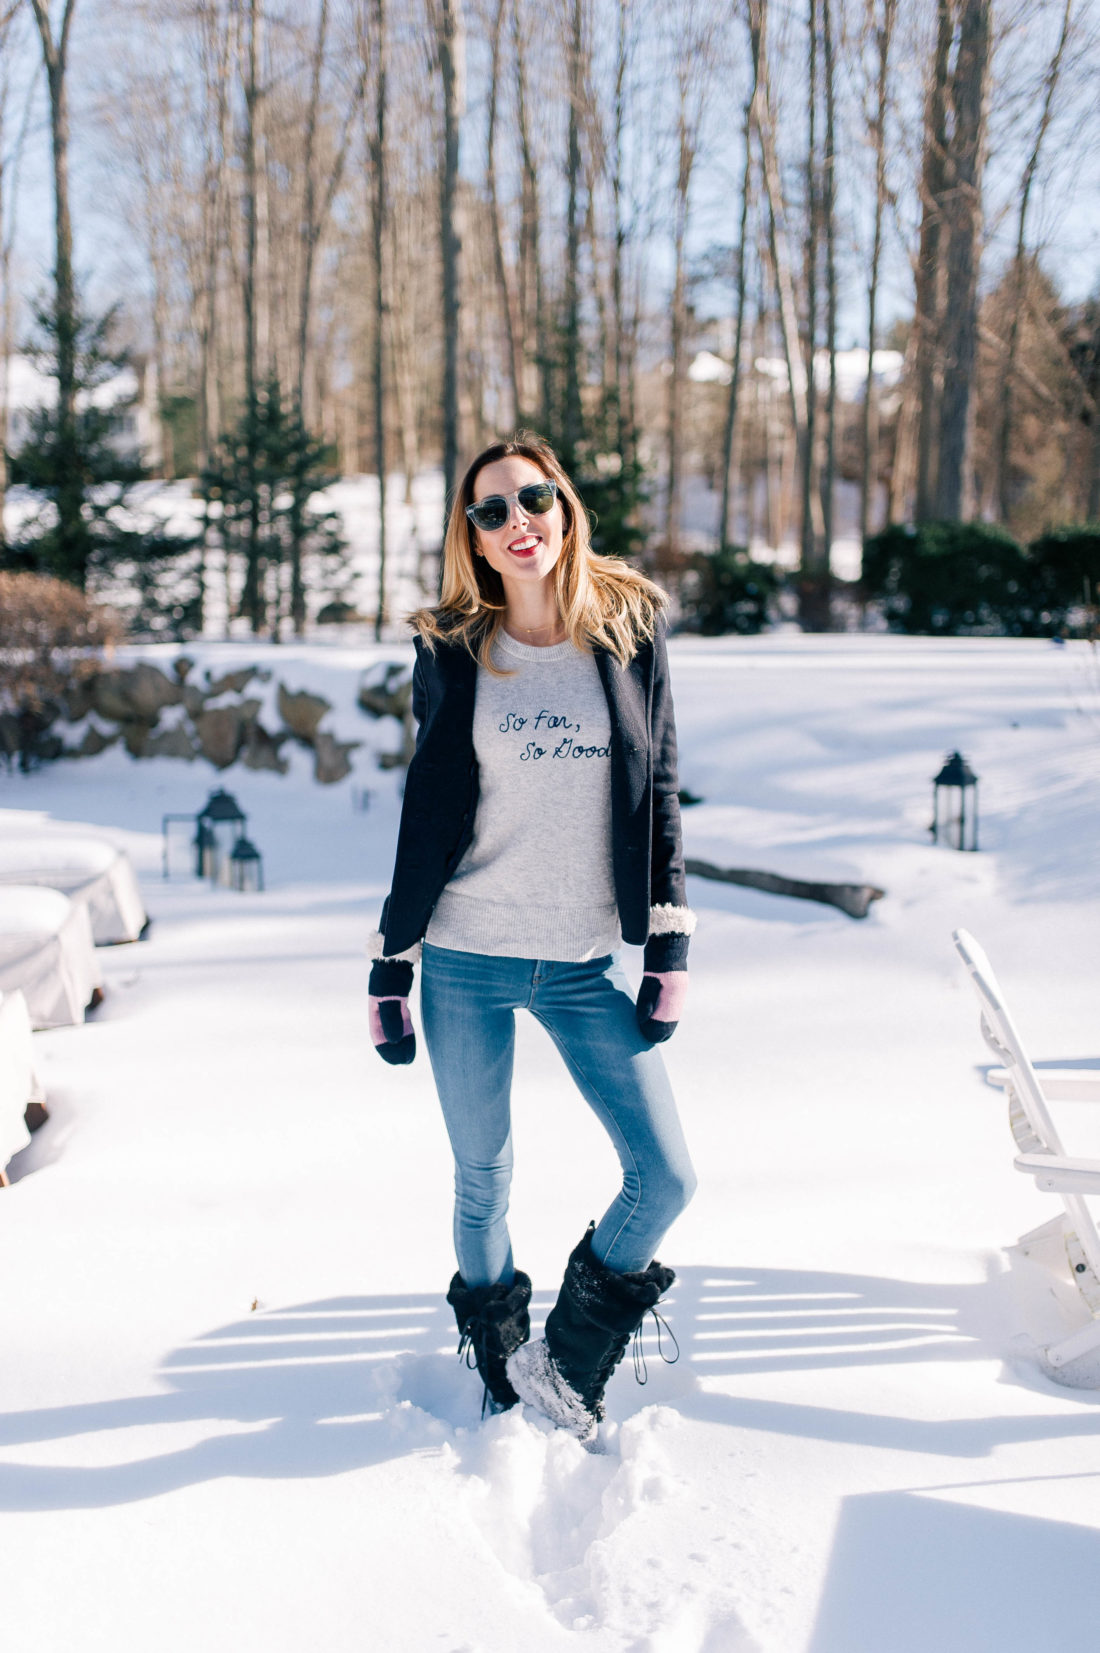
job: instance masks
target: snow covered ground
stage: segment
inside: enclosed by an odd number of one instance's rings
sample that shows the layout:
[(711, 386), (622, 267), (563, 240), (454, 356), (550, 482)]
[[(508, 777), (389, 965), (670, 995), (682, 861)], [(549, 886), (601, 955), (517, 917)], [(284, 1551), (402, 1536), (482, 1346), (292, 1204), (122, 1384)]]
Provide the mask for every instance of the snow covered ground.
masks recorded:
[[(423, 1052), (410, 1070), (385, 1068), (367, 1043), (365, 942), (389, 878), (399, 784), (373, 758), (398, 736), (354, 708), (356, 671), (394, 650), (204, 644), (188, 651), (218, 669), (256, 660), (334, 700), (333, 732), (366, 741), (348, 782), (316, 788), (303, 752), (286, 778), (107, 755), (0, 781), (0, 805), (109, 827), (137, 860), (153, 925), (147, 941), (103, 953), (108, 998), (86, 1026), (36, 1036), (52, 1114), (0, 1194), (4, 1321), (0, 1373), (0, 1634), (13, 1653), (212, 1649), (216, 1653), (517, 1653), (1017, 1653), (1093, 1642), (1100, 1558), (1100, 1392), (1054, 1386), (1027, 1350), (1043, 1297), (1010, 1273), (1002, 1248), (1054, 1208), (1015, 1172), (1002, 1098), (983, 1082), (987, 1055), (949, 933), (963, 923), (986, 945), (1037, 1059), (1098, 1066), (1100, 691), (1085, 645), (782, 636), (673, 643), (684, 784), (706, 801), (684, 815), (688, 852), (722, 863), (879, 884), (888, 894), (860, 924), (831, 909), (692, 879), (699, 918), (690, 1012), (666, 1052), (701, 1175), (700, 1193), (661, 1251), (680, 1273), (670, 1313), (684, 1356), (637, 1388), (628, 1365), (612, 1381), (610, 1453), (598, 1458), (518, 1412), (478, 1422), (479, 1384), (458, 1365), (443, 1293), (450, 1273), (449, 1159)], [(548, 1309), (566, 1253), (615, 1187), (614, 1158), (537, 1027), (522, 1026), (516, 1084), (515, 1252)], [(159, 880), (161, 815), (199, 807), (217, 783), (239, 797), (266, 862), (269, 890), (251, 897)], [(983, 853), (964, 857), (929, 845), (930, 777), (957, 746), (981, 776)]]

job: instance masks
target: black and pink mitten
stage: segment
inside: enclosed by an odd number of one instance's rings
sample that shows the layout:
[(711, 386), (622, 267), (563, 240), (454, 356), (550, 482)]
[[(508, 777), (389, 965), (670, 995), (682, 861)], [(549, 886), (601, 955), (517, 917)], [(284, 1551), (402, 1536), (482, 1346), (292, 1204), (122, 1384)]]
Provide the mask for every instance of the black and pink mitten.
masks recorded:
[(643, 1037), (652, 1043), (659, 1043), (671, 1038), (681, 1016), (686, 997), (688, 981), (687, 961), (690, 936), (683, 933), (663, 933), (649, 936), (644, 948), (644, 972), (636, 1003), (637, 1022)]
[(409, 1011), (408, 1000), (413, 980), (413, 964), (404, 960), (376, 959), (372, 965), (369, 981), (369, 1021), (371, 1038), (381, 1057), (390, 1065), (407, 1065), (413, 1061), (416, 1051), (416, 1040)]

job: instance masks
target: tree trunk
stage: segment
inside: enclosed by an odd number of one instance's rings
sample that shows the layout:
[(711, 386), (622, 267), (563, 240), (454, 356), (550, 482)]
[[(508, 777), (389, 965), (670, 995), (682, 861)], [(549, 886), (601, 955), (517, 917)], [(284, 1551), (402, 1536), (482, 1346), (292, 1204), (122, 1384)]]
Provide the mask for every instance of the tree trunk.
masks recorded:
[(719, 526), (719, 549), (726, 552), (732, 540), (734, 440), (737, 427), (744, 320), (746, 304), (746, 244), (748, 228), (748, 212), (751, 183), (751, 144), (753, 108), (757, 92), (754, 60), (754, 80), (745, 109), (744, 124), (744, 144), (736, 277), (736, 313), (731, 376), (723, 438), (722, 461), (722, 491)]
[(1069, 34), (1073, 0), (1065, 0), (1059, 39), (1045, 78), (1043, 101), (1034, 141), (1025, 169), (1020, 192), (1007, 347), (1002, 363), (999, 392), (995, 403), (999, 411), (993, 455), (993, 483), (991, 491), (997, 516), (1002, 523), (1007, 520), (1010, 504), (1008, 494), (1009, 454), (1013, 425), (1016, 366), (1021, 318), (1025, 299), (1027, 217), (1031, 192), (1044, 140), (1051, 121), (1055, 96)]
[(818, 195), (817, 118), (818, 92), (817, 48), (817, 0), (809, 0), (808, 33), (806, 195), (806, 339), (805, 343), (806, 377), (806, 414), (801, 453), (801, 506), (799, 591), (799, 619), (805, 630), (822, 630), (822, 612), (828, 603), (822, 592), (822, 541), (813, 509), (817, 464), (816, 410), (818, 400), (815, 367), (817, 332)]
[(379, 491), (379, 530), (378, 597), (374, 629), (376, 642), (381, 640), (386, 614), (386, 559), (387, 457), (384, 384), (384, 347), (387, 311), (384, 260), (384, 239), (388, 213), (386, 164), (387, 65), (385, 0), (374, 0), (375, 25), (377, 34), (376, 97), (374, 136), (372, 146), (374, 185), (372, 220), (373, 273), (375, 285), (373, 392), (375, 439), (375, 462)]
[(949, 218), (944, 315), (944, 367), (937, 483), (937, 515), (954, 521), (971, 515), (973, 490), (972, 463), (974, 402), (973, 383), (976, 360), (978, 319), (978, 283), (982, 230), (982, 178), (985, 144), (985, 115), (991, 39), (991, 0), (962, 0), (959, 45), (952, 90), (954, 123), (949, 152)]
[(583, 19), (582, 0), (572, 0), (567, 56), (569, 88), (566, 179), (567, 184), (566, 240), (562, 342), (562, 373), (563, 395), (561, 435), (563, 463), (568, 471), (575, 467), (581, 436), (580, 358), (581, 350), (579, 291), (580, 212), (579, 197), (581, 164), (580, 143), (580, 120), (584, 94)]
[(248, 497), (246, 564), (241, 606), (255, 635), (262, 631), (266, 615), (264, 596), (265, 571), (261, 562), (261, 535), (262, 519), (255, 433), (259, 409), (257, 299), (257, 274), (259, 247), (258, 129), (262, 94), (259, 77), (262, 46), (262, 0), (247, 0), (245, 41), (241, 42), (243, 57), (242, 73), (245, 105), (244, 153), (245, 227), (245, 251), (242, 287), (244, 322), (244, 357), (245, 403), (249, 424), (246, 482)]
[[(825, 109), (825, 140), (822, 161), (822, 213), (825, 242), (826, 310), (825, 322), (828, 365), (828, 383), (825, 412), (825, 453), (821, 483), (823, 538), (822, 567), (827, 586), (831, 589), (831, 556), (833, 540), (835, 473), (836, 465), (837, 365), (837, 285), (835, 219), (835, 68), (831, 0), (822, 0), (822, 15)], [(824, 607), (825, 623), (831, 625), (827, 601)]]
[(506, 336), (506, 368), (512, 400), (512, 424), (517, 427), (522, 423), (523, 392), (523, 364), (518, 319), (515, 312), (515, 298), (508, 274), (504, 246), (502, 219), (496, 172), (496, 144), (498, 93), (500, 81), (501, 39), (506, 0), (497, 0), (492, 29), (490, 78), (487, 97), (486, 183), (493, 241), (494, 263)]
[(544, 430), (549, 430), (552, 422), (553, 376), (547, 335), (540, 241), (540, 197), (538, 168), (530, 129), (526, 67), (526, 45), (520, 20), (519, 0), (512, 0), (512, 32), (516, 79), (516, 117), (522, 169), (519, 259), (520, 294), (519, 307), (525, 355), (533, 339), (536, 383), (535, 396), (524, 394), (525, 411), (537, 399), (540, 420)]
[(874, 373), (874, 358), (876, 343), (878, 290), (883, 234), (883, 222), (887, 198), (885, 126), (888, 111), (889, 59), (898, 0), (883, 0), (882, 21), (877, 31), (878, 57), (875, 115), (872, 130), (875, 159), (875, 207), (868, 289), (868, 359), (862, 419), (860, 498), (860, 545), (864, 545), (870, 532), (871, 497), (877, 483), (878, 433), (878, 409)]
[(685, 248), (691, 179), (695, 157), (695, 137), (691, 129), (686, 105), (690, 90), (686, 72), (682, 70), (680, 77), (677, 180), (674, 208), (674, 263), (670, 315), (670, 372), (668, 386), (667, 437), (667, 464), (668, 468), (664, 543), (668, 566), (674, 569), (678, 564), (682, 488), (683, 400), (685, 334), (686, 330), (686, 269)]
[[(806, 375), (799, 340), (798, 318), (785, 218), (785, 211), (774, 131), (766, 50), (767, 0), (749, 0), (749, 22), (756, 84), (755, 119), (761, 157), (763, 179), (768, 209), (768, 246), (775, 281), (788, 384), (788, 396), (792, 429), (798, 453), (804, 452), (807, 420)], [(811, 498), (811, 509), (820, 512), (820, 502)]]
[(88, 539), (83, 514), (83, 488), (77, 456), (76, 401), (76, 351), (78, 323), (74, 274), (68, 167), (69, 123), (66, 81), (67, 49), (76, 0), (65, 0), (59, 36), (55, 42), (50, 24), (48, 0), (31, 0), (42, 46), (48, 91), (54, 195), (55, 261), (54, 323), (56, 332), (58, 444), (63, 481), (57, 492), (58, 528), (58, 567), (63, 576), (83, 588), (87, 575)]
[(916, 338), (915, 366), (917, 434), (914, 515), (917, 522), (927, 521), (934, 513), (936, 477), (936, 437), (938, 426), (943, 282), (941, 265), (947, 137), (949, 58), (953, 32), (952, 0), (937, 0), (937, 37), (926, 104), (921, 186), (922, 217), (917, 260), (914, 323)]
[(439, 0), (437, 45), (443, 92), (443, 137), (440, 176), (440, 189), (444, 363), (442, 406), (444, 509), (444, 532), (457, 476), (459, 436), (458, 369), (460, 295), (459, 280), (460, 238), (458, 228), (459, 134), (462, 33), (461, 0)]

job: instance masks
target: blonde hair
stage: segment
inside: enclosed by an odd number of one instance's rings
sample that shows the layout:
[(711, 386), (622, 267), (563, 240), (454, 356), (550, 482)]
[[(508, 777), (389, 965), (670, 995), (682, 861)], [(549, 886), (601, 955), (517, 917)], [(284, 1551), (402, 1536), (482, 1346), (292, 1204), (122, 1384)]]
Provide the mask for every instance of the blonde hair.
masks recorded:
[(554, 570), (556, 604), (570, 641), (580, 650), (602, 646), (624, 666), (634, 657), (640, 643), (651, 638), (668, 597), (659, 587), (620, 558), (602, 556), (592, 550), (588, 514), (550, 445), (533, 433), (522, 431), (487, 448), (471, 462), (452, 500), (443, 547), (443, 575), (440, 603), (417, 611), (408, 618), (430, 649), (440, 640), (462, 643), (492, 675), (509, 675), (492, 663), (493, 643), (503, 627), (506, 603), (502, 578), (476, 550), (476, 530), (466, 515), (478, 474), (485, 467), (509, 456), (525, 457), (556, 483), (564, 520), (562, 551)]

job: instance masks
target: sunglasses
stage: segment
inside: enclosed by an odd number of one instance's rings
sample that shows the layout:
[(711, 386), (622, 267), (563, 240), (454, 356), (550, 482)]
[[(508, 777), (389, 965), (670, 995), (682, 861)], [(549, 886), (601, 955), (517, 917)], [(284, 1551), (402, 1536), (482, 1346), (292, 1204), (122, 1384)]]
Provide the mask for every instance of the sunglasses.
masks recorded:
[(511, 495), (492, 495), (466, 507), (466, 515), (476, 528), (489, 532), (503, 528), (509, 520), (511, 504), (515, 501), (525, 516), (544, 515), (552, 509), (557, 495), (557, 483), (550, 478), (540, 482), (527, 485)]

